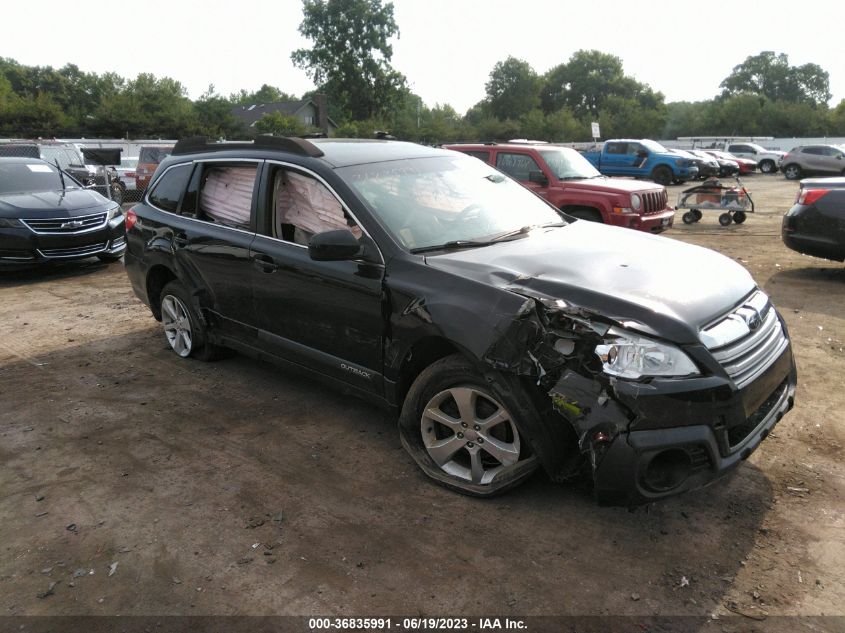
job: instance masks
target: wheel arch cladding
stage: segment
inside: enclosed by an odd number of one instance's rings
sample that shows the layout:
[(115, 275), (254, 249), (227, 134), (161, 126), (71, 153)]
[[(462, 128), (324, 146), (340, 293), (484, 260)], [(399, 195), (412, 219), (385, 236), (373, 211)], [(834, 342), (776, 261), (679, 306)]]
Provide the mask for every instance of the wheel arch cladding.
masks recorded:
[(177, 279), (175, 273), (166, 266), (159, 264), (152, 267), (147, 274), (146, 288), (149, 301), (150, 308), (154, 316), (157, 320), (161, 320), (161, 292), (166, 285), (170, 282)]

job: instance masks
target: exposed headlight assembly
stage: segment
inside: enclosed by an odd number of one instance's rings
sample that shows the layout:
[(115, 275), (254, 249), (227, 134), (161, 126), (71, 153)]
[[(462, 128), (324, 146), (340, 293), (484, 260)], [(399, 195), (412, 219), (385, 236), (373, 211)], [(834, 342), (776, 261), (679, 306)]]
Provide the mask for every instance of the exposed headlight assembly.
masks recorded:
[(679, 377), (699, 375), (699, 371), (691, 359), (677, 347), (652, 340), (618, 328), (611, 328), (607, 333), (602, 344), (596, 346), (595, 352), (602, 361), (604, 373), (626, 379), (639, 379), (645, 377)]

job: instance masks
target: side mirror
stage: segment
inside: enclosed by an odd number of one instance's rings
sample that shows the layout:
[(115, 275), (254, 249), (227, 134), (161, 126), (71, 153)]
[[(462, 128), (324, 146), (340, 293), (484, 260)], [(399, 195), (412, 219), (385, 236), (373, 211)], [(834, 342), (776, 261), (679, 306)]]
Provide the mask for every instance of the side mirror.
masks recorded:
[(529, 182), (539, 184), (544, 186), (549, 184), (548, 178), (540, 171), (530, 171), (528, 176)]
[(361, 254), (362, 246), (350, 231), (343, 229), (321, 232), (311, 237), (308, 247), (310, 258), (316, 261), (338, 261), (355, 259)]

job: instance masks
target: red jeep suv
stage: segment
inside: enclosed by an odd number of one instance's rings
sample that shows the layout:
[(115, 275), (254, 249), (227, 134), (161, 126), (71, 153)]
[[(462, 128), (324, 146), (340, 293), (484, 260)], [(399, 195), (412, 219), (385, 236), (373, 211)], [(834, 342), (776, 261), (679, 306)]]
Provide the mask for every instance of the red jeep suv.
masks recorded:
[(664, 187), (653, 183), (607, 178), (600, 173), (574, 149), (547, 144), (507, 144), (485, 143), (481, 144), (458, 144), (443, 146), (475, 157), (507, 174), (569, 215), (577, 218), (656, 233), (662, 232), (673, 225), (674, 209), (667, 205), (668, 197)]

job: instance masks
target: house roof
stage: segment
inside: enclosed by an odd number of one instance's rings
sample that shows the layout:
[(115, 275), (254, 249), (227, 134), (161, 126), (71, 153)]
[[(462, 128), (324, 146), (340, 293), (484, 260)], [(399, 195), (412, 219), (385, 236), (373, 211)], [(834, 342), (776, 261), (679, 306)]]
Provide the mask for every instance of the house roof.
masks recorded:
[[(251, 127), (266, 114), (277, 112), (289, 116), (295, 116), (303, 109), (310, 104), (317, 108), (319, 108), (313, 99), (307, 98), (299, 101), (291, 101), (255, 104), (241, 104), (232, 106), (232, 114), (236, 117), (244, 121), (247, 126)], [(339, 126), (329, 117), (327, 117), (329, 124), (335, 128)]]

